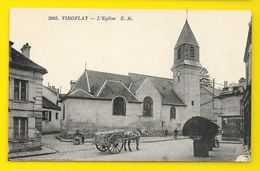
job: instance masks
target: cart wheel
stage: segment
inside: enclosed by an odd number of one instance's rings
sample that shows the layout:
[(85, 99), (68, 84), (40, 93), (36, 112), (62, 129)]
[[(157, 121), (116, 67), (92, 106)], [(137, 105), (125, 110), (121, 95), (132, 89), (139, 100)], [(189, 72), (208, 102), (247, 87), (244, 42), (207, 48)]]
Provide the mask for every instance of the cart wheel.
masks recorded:
[(98, 144), (100, 143), (95, 143), (96, 147), (99, 151), (104, 152), (108, 150), (108, 147), (106, 145)]
[(118, 153), (122, 150), (123, 146), (123, 139), (120, 135), (114, 134), (110, 136), (109, 141), (109, 145), (110, 143), (109, 149), (108, 147), (109, 152), (114, 154)]

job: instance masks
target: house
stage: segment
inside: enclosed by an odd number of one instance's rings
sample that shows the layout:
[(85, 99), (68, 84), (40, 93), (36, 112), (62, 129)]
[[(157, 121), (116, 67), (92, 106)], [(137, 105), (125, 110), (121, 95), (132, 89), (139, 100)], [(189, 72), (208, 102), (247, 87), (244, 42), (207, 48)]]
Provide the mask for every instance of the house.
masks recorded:
[(43, 75), (47, 73), (47, 70), (41, 66), (33, 62), (30, 58), (30, 50), (31, 46), (27, 42), (21, 49), (21, 53), (12, 47), (13, 42), (9, 42), (9, 128), (9, 152), (15, 152), (33, 150), (37, 150), (42, 148), (41, 142), (42, 122), (42, 89)]
[(42, 106), (43, 110), (42, 113), (42, 132), (43, 134), (54, 133), (60, 132), (60, 126), (62, 118), (62, 113), (60, 105), (58, 101), (59, 101), (59, 89), (55, 88), (55, 86), (43, 86), (43, 101)]
[(244, 59), (246, 71), (246, 88), (242, 101), (242, 112), (244, 123), (243, 128), (244, 126), (244, 145), (247, 145), (250, 150), (251, 146), (251, 83), (252, 75), (251, 71), (252, 65), (252, 20), (249, 24), (249, 28), (246, 46), (245, 50)]
[(199, 46), (195, 37), (187, 20), (186, 21), (180, 35), (173, 50), (174, 54), (174, 63), (172, 68), (173, 78), (165, 78), (134, 73), (130, 73), (127, 75), (122, 75), (104, 72), (89, 70), (85, 69), (77, 81), (71, 81), (71, 88), (67, 94), (61, 99), (63, 106), (63, 111), (64, 121), (62, 121), (62, 133), (64, 136), (78, 130), (82, 130), (83, 132), (94, 131), (102, 129), (107, 129), (131, 127), (146, 127), (151, 133), (156, 134), (163, 133), (166, 129), (171, 134), (175, 128), (181, 130), (184, 123), (191, 117), (200, 115), (200, 76), (199, 72), (201, 68), (199, 53)]
[(222, 91), (219, 95), (215, 97), (215, 109), (219, 115), (218, 120), (217, 122), (220, 127), (222, 130), (222, 140), (240, 141), (242, 137), (243, 126), (242, 125), (243, 123), (241, 109), (241, 103), (244, 93), (244, 86), (240, 85), (236, 85), (232, 86), (225, 86)]

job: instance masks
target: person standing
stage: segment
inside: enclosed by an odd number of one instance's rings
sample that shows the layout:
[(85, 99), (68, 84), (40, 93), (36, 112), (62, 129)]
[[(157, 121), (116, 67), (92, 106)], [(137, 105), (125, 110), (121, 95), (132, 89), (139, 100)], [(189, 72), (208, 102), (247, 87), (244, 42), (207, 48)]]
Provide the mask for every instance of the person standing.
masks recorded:
[(176, 127), (174, 130), (174, 139), (177, 139), (178, 133), (178, 129)]

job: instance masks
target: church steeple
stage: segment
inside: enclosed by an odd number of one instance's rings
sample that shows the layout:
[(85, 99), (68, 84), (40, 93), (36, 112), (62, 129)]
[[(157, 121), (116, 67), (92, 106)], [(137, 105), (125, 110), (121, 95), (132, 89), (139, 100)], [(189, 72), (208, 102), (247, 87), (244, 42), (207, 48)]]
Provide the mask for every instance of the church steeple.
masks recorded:
[(187, 106), (185, 107), (186, 112), (185, 116), (187, 120), (193, 116), (197, 116), (200, 115), (200, 77), (199, 73), (201, 66), (199, 59), (199, 45), (195, 37), (187, 20), (187, 18), (176, 44), (174, 50), (174, 63), (172, 68), (173, 76), (174, 87), (173, 87), (175, 91), (184, 102)]
[(196, 39), (188, 22), (187, 19), (186, 20), (181, 32), (174, 49), (174, 66), (173, 64), (172, 70), (176, 67), (183, 65), (188, 65), (197, 67), (201, 67), (201, 66), (199, 62), (199, 45)]
[(182, 45), (186, 43), (187, 44), (191, 44), (189, 45), (197, 46), (198, 48), (199, 44), (198, 45), (197, 41), (195, 37), (187, 20), (186, 18), (186, 20), (180, 35), (175, 46), (176, 49), (177, 47)]

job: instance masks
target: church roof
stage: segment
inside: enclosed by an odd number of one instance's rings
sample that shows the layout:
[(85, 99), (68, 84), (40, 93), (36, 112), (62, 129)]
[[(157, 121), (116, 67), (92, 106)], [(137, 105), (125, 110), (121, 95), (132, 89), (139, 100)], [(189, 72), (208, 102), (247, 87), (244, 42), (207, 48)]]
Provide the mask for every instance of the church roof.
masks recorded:
[(89, 83), (88, 77), (87, 75), (87, 71), (85, 70), (77, 81), (75, 85), (71, 88), (70, 92), (72, 92), (78, 89), (81, 89), (87, 92), (90, 92)]
[[(133, 81), (133, 86), (130, 87), (136, 86), (138, 88), (132, 89), (130, 90), (135, 91), (132, 93), (136, 93), (137, 89), (142, 85), (141, 81), (142, 83), (146, 78), (150, 78), (153, 84), (160, 94), (162, 98), (162, 104), (167, 105), (174, 105), (185, 106), (184, 102), (182, 101), (173, 89), (173, 80), (169, 78), (158, 77), (154, 76), (144, 75), (133, 73), (129, 73), (129, 78), (130, 76)], [(136, 83), (138, 84), (136, 85), (135, 83)], [(136, 82), (135, 81), (136, 79)]]
[(72, 97), (87, 98), (94, 98), (94, 96), (90, 94), (86, 91), (80, 88), (77, 89), (68, 93), (67, 95), (68, 97)]
[(117, 96), (121, 96), (125, 97), (128, 102), (131, 102), (140, 103), (133, 93), (127, 88), (130, 86), (130, 79), (128, 76), (103, 72), (96, 71), (90, 70), (85, 70), (76, 83), (71, 89), (68, 94), (63, 97), (63, 99), (68, 98), (66, 97), (77, 98), (98, 99), (106, 99), (106, 100), (110, 99), (110, 100)]
[(124, 75), (109, 73), (90, 70), (85, 70), (78, 80), (74, 86), (69, 92), (63, 99), (68, 97), (75, 98), (99, 99), (110, 100), (117, 96), (122, 96), (129, 102), (140, 103), (140, 102), (135, 95), (136, 92), (142, 85), (147, 78), (150, 78), (155, 87), (161, 95), (162, 99), (162, 104), (167, 105), (186, 106), (183, 102), (175, 92), (173, 89), (173, 79), (152, 76), (130, 73), (128, 75)]
[(11, 46), (10, 50), (9, 65), (12, 68), (27, 70), (35, 71), (39, 72), (43, 74), (46, 74), (47, 72), (47, 70), (43, 67), (37, 64), (28, 58), (24, 56), (24, 55), (13, 48)]
[(117, 96), (121, 96), (125, 97), (128, 102), (139, 102), (135, 96), (121, 81), (107, 80), (102, 87), (97, 95), (98, 98), (112, 99)]
[(95, 95), (97, 95), (98, 92), (104, 84), (106, 80), (110, 80), (119, 81), (123, 83), (126, 87), (129, 87), (131, 82), (130, 78), (128, 76), (124, 75), (109, 73), (97, 71), (89, 70), (87, 70), (88, 77), (89, 79), (90, 91)]
[(186, 21), (184, 25), (180, 35), (175, 46), (175, 48), (181, 45), (186, 43), (189, 44), (196, 46), (199, 46), (195, 37), (187, 20)]

